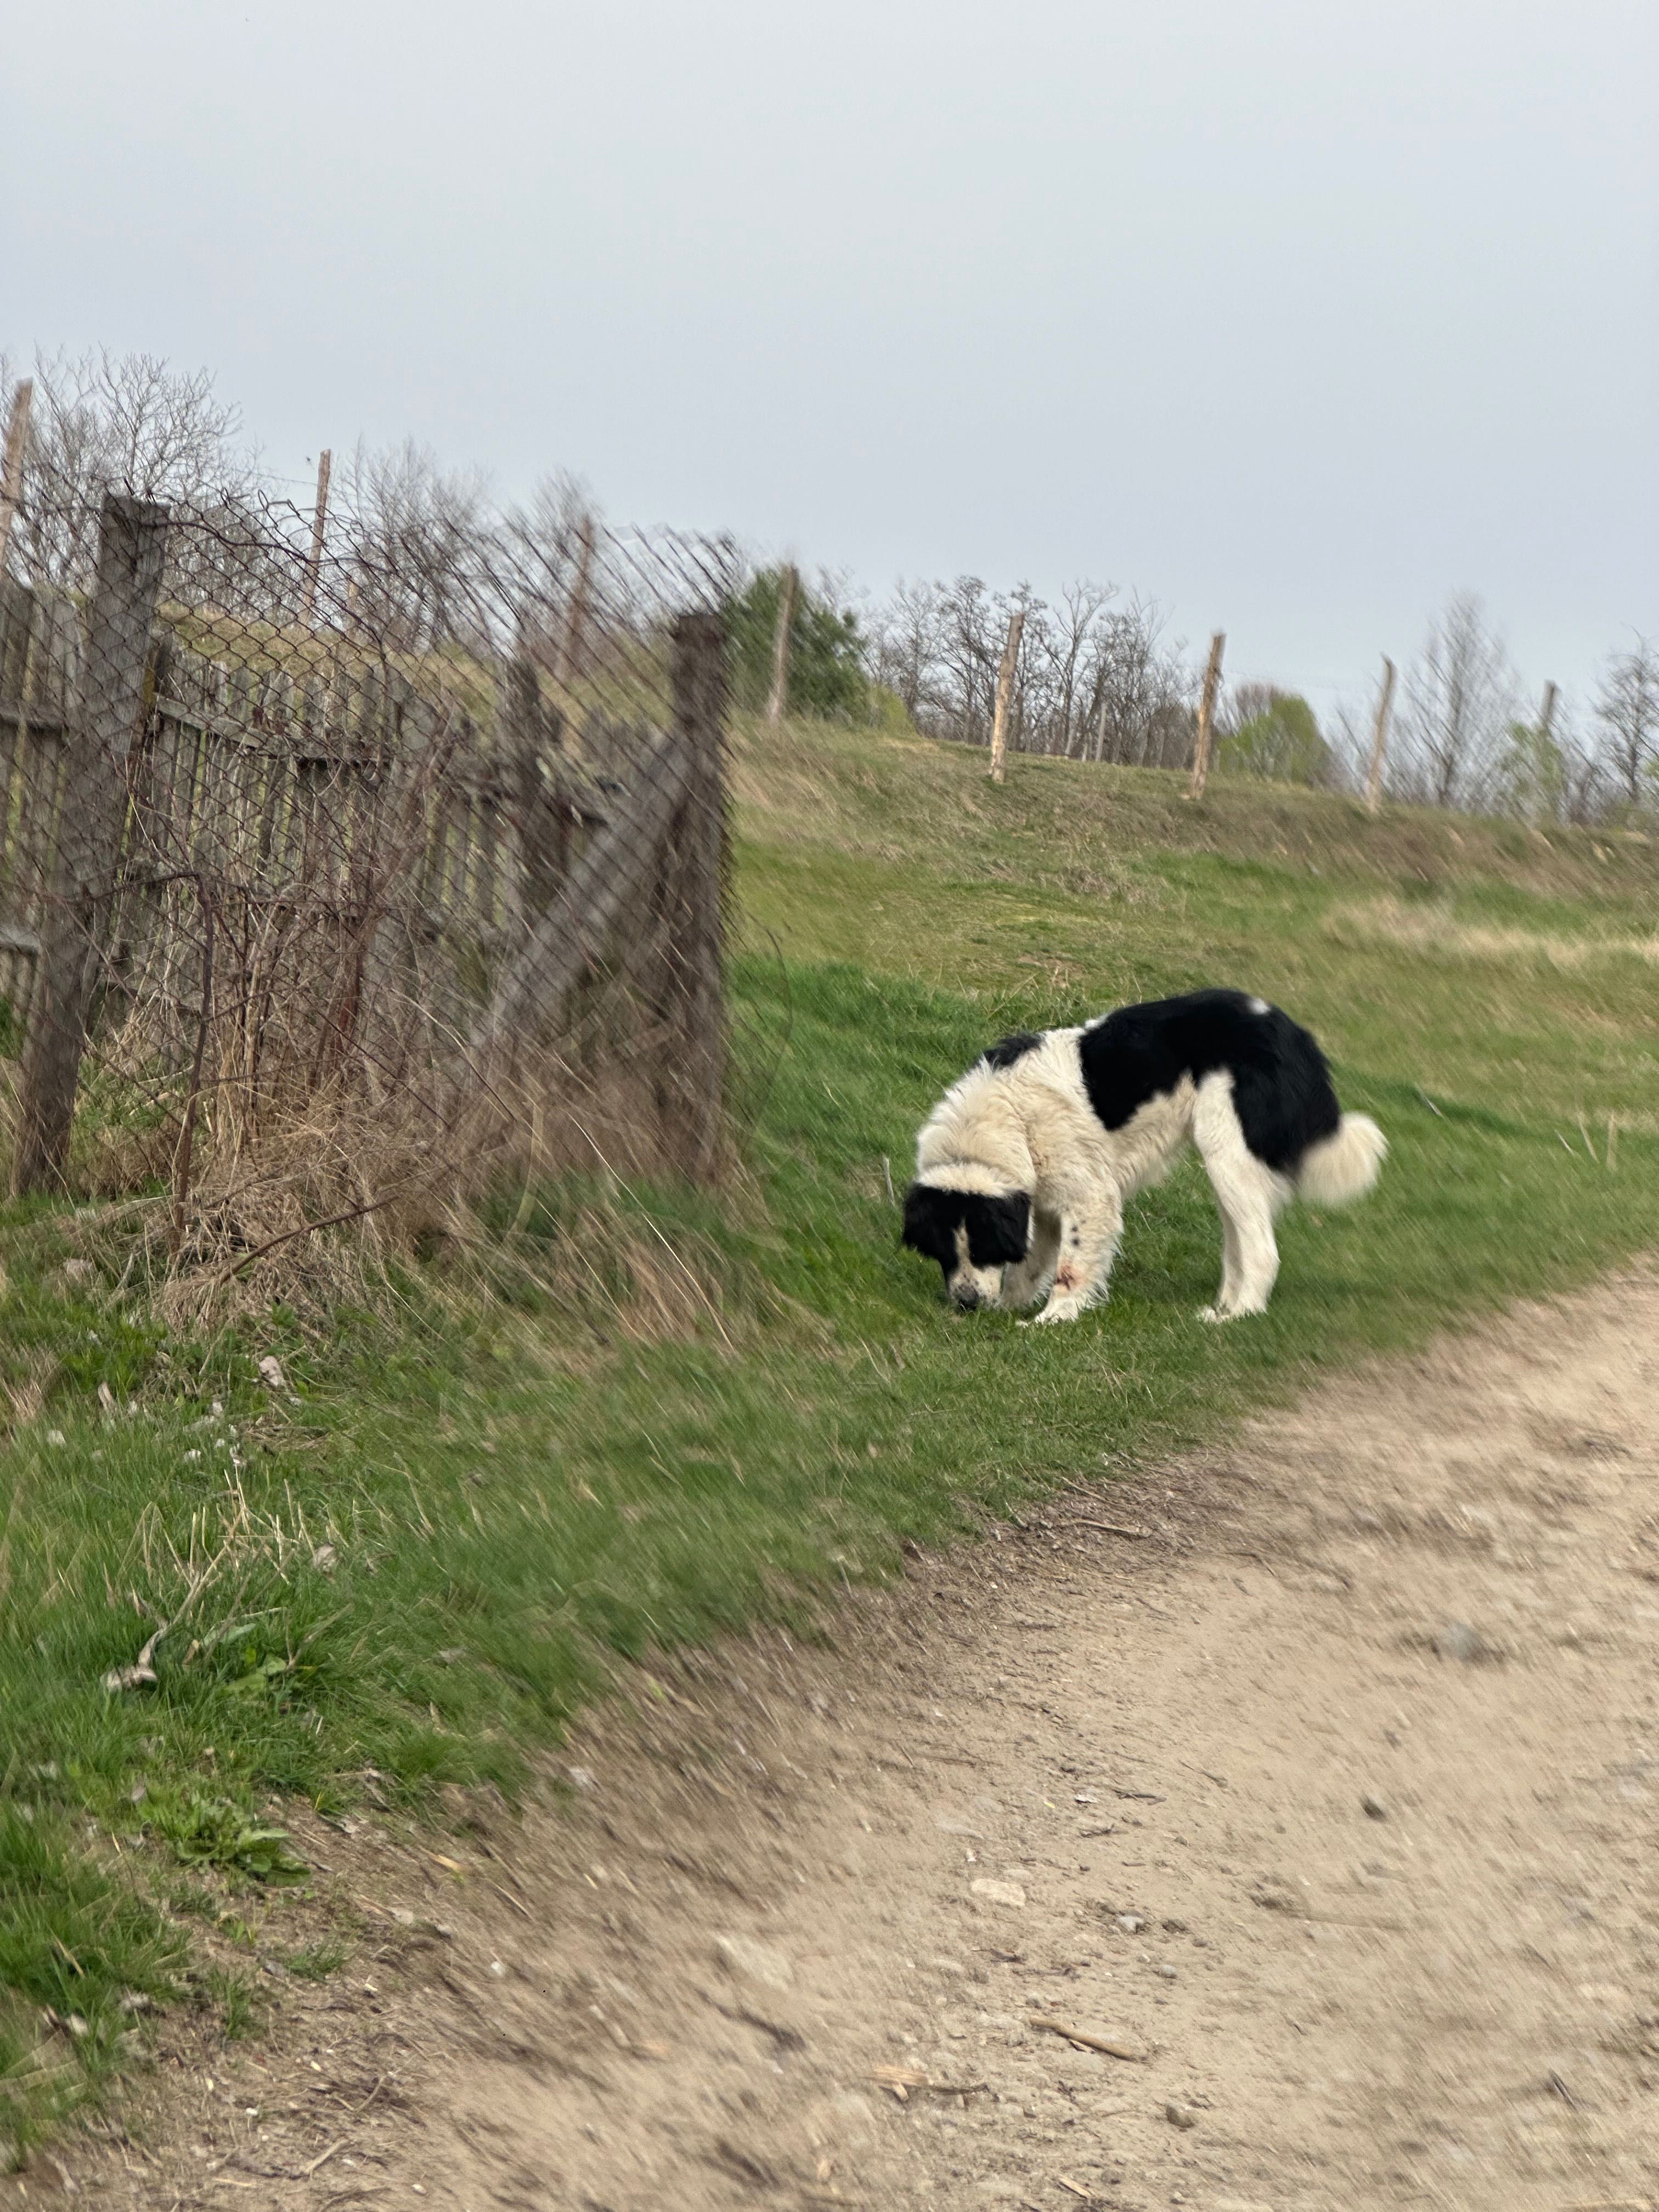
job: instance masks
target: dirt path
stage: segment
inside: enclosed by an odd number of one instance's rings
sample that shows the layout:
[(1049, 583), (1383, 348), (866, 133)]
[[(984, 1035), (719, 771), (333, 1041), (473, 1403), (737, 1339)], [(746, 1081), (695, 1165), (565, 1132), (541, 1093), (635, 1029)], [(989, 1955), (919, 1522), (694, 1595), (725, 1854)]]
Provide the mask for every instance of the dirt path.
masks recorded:
[[(147, 2206), (412, 2204), (654, 2212), (753, 2207), (1193, 2206), (1212, 2212), (1428, 2206), (1511, 2212), (1659, 2205), (1659, 1749), (1654, 1686), (1659, 1604), (1659, 1285), (1643, 1277), (1330, 1387), (1218, 1452), (1089, 1499), (860, 1604), (836, 1655), (757, 1643), (672, 1673), (649, 1721), (615, 1717), (569, 1756), (583, 1771), (573, 1816), (500, 1820), (439, 1848), (467, 1865), (465, 1882), (375, 1828), (313, 1838), (349, 1893), (392, 1909), (350, 1971), (308, 1996), (290, 1982), (280, 2032), (215, 2074), (179, 2045), (161, 2122), (69, 2162), (94, 2197)], [(1038, 2025), (1051, 2017), (1148, 2054), (1127, 2059), (1080, 2048)]]

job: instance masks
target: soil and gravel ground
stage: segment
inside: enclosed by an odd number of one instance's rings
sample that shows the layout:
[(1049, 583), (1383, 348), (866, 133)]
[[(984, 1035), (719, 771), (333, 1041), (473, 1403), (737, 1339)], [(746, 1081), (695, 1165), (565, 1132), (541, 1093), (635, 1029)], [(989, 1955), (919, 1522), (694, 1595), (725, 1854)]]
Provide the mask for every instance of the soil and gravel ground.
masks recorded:
[[(430, 2205), (586, 2212), (713, 2212), (735, 2207), (1195, 2207), (1208, 2212), (1334, 2212), (1417, 2204), (1474, 2212), (1603, 2212), (1659, 2204), (1659, 1752), (1653, 1663), (1659, 1618), (1659, 1281), (1641, 1273), (1333, 1383), (1219, 1449), (1121, 1483), (1070, 1492), (1038, 1522), (943, 1561), (917, 1559), (902, 1589), (851, 1600), (833, 1652), (757, 1638), (659, 1673), (641, 1712), (606, 1711), (565, 1754), (576, 1782), (568, 1804), (417, 1838), (377, 1820), (303, 1836), (367, 1931), (331, 1982), (283, 1981), (267, 2038), (212, 2052), (173, 2028), (126, 2125), (9, 2185), (0, 2202), (39, 2200), (69, 2181), (91, 2200), (147, 2207)], [(1083, 2047), (1042, 2024), (1056, 2021), (1138, 2056)]]

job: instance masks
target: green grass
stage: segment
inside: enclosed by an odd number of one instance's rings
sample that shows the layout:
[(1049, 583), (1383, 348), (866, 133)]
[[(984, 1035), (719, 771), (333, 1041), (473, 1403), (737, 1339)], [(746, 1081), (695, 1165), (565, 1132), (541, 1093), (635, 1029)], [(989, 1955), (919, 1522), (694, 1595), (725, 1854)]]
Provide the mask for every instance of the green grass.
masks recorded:
[(327, 1979), (344, 1964), (349, 1954), (343, 1943), (324, 1942), (304, 1946), (294, 1952), (285, 1962), (288, 1973), (300, 1979), (308, 1981), (322, 1981)]
[(0, 2150), (19, 2154), (76, 2104), (82, 2087), (120, 2062), (143, 2004), (178, 1996), (186, 1945), (142, 1889), (96, 1864), (62, 1818), (37, 1809), (24, 1794), (9, 1795), (0, 1805)]
[[(283, 1317), (206, 1346), (176, 1340), (114, 1291), (120, 1253), (67, 1273), (72, 1224), (39, 1206), (4, 1217), (0, 1373), (19, 1410), (0, 1462), (0, 2138), (40, 2126), (121, 2058), (125, 1999), (173, 1987), (207, 1903), (303, 1879), (282, 1833), (281, 1798), (417, 1805), (434, 1783), (490, 1779), (510, 1790), (621, 1655), (651, 1696), (653, 1652), (764, 1617), (823, 1620), (843, 1581), (890, 1572), (904, 1540), (943, 1541), (1046, 1487), (1195, 1437), (1362, 1353), (1408, 1346), (1472, 1311), (1577, 1282), (1659, 1233), (1659, 1152), (1653, 1113), (1659, 969), (1643, 950), (1659, 910), (1648, 847), (1392, 815), (1374, 824), (1345, 801), (1218, 784), (1203, 809), (1186, 808), (1169, 779), (1017, 760), (1001, 793), (984, 783), (982, 758), (888, 736), (801, 727), (744, 752), (739, 878), (745, 934), (733, 966), (746, 1179), (733, 1195), (549, 1190), (523, 1210), (498, 1298), (462, 1298), (431, 1280), (406, 1283), (399, 1322), (344, 1314), (326, 1340)], [(902, 1188), (915, 1126), (943, 1085), (1000, 1031), (1218, 979), (1279, 997), (1327, 1041), (1346, 1104), (1375, 1113), (1394, 1146), (1379, 1194), (1350, 1214), (1286, 1217), (1284, 1269), (1270, 1315), (1219, 1332), (1194, 1322), (1219, 1270), (1208, 1186), (1190, 1165), (1133, 1209), (1110, 1305), (1065, 1331), (945, 1314), (934, 1271), (898, 1249), (887, 1178)], [(616, 1243), (582, 1294), (574, 1244), (599, 1212)], [(629, 1285), (654, 1268), (678, 1322), (646, 1329)], [(276, 1401), (254, 1376), (256, 1355), (277, 1351), (296, 1393)], [(245, 1984), (217, 1985), (226, 2032), (252, 2024)], [(150, 1682), (111, 1690), (158, 1629)], [(330, 1970), (324, 1945), (295, 1952), (292, 1972)], [(1608, 1114), (1620, 1117), (1617, 1172), (1604, 1163)], [(44, 2006), (88, 2030), (40, 2032)]]

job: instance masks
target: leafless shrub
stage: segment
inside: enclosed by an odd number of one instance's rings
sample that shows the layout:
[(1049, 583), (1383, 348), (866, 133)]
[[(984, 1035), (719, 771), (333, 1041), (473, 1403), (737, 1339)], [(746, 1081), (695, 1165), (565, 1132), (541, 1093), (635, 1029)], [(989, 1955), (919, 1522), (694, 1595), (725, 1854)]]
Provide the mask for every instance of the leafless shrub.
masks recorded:
[(940, 587), (933, 584), (900, 580), (890, 600), (877, 611), (872, 628), (872, 672), (876, 681), (896, 695), (911, 720), (924, 727), (944, 704), (937, 691), (937, 677), (942, 659), (945, 629)]
[(1104, 617), (1096, 672), (1093, 711), (1095, 738), (1091, 757), (1127, 764), (1180, 768), (1191, 758), (1198, 673), (1183, 661), (1180, 644), (1165, 644), (1166, 618), (1155, 603), (1135, 599), (1127, 608), (1113, 610)]
[(410, 441), (386, 452), (358, 447), (346, 471), (337, 528), (350, 546), (353, 623), (392, 649), (410, 653), (478, 645), (500, 532), (489, 508), (487, 486), (478, 472), (443, 471), (430, 453)]
[(1632, 648), (1611, 655), (1604, 669), (1595, 702), (1595, 718), (1606, 746), (1608, 768), (1624, 803), (1633, 811), (1652, 797), (1652, 781), (1659, 753), (1659, 654), (1645, 637), (1638, 635)]
[(1484, 609), (1475, 595), (1460, 592), (1432, 621), (1418, 659), (1407, 675), (1395, 789), (1401, 794), (1445, 807), (1460, 806), (1476, 811), (1492, 799), (1507, 729), (1516, 710), (1517, 684), (1502, 642), (1487, 626)]

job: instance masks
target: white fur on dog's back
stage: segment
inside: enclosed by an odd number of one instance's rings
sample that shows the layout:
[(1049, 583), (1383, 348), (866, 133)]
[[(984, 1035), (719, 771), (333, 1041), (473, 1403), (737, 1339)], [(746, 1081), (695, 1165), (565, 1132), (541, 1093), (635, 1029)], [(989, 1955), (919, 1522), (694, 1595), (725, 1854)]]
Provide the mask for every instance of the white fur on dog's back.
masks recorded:
[(1302, 1156), (1294, 1176), (1297, 1194), (1306, 1204), (1335, 1207), (1351, 1203), (1367, 1194), (1376, 1185), (1389, 1147), (1385, 1136), (1372, 1119), (1362, 1114), (1343, 1114), (1335, 1133), (1311, 1146)]

